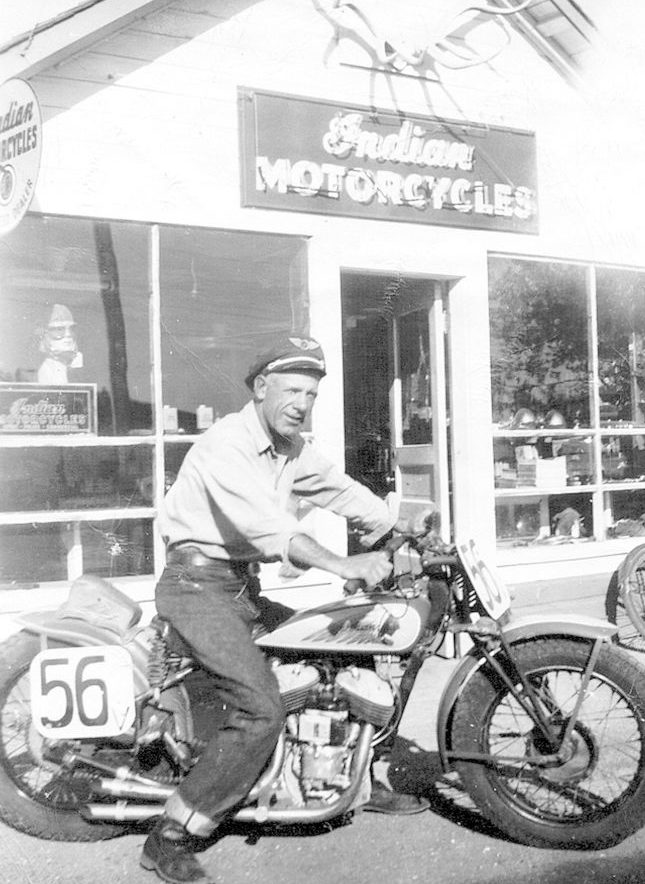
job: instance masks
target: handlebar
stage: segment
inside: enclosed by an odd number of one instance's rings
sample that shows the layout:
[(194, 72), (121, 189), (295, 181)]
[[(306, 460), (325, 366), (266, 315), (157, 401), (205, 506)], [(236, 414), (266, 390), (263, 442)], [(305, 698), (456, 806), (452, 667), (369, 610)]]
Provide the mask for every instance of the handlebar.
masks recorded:
[[(381, 550), (386, 553), (391, 560), (397, 550), (407, 543), (421, 556), (431, 556), (432, 564), (454, 566), (458, 564), (458, 558), (453, 548), (445, 544), (436, 537), (437, 542), (435, 546), (422, 542), (431, 536), (432, 532), (428, 532), (422, 535), (405, 533), (393, 535), (382, 545)], [(360, 579), (350, 579), (345, 582), (343, 589), (344, 595), (351, 596), (366, 588), (365, 582)]]

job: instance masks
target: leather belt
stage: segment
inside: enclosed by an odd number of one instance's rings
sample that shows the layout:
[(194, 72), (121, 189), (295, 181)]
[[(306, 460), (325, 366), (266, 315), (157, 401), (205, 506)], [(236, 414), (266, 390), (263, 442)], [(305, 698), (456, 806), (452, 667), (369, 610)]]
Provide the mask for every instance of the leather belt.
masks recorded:
[(249, 574), (249, 563), (245, 561), (230, 560), (211, 557), (202, 552), (197, 546), (189, 544), (178, 544), (168, 549), (166, 559), (167, 564), (180, 564), (192, 568), (208, 567), (214, 565), (219, 565), (227, 567), (238, 576), (245, 577)]

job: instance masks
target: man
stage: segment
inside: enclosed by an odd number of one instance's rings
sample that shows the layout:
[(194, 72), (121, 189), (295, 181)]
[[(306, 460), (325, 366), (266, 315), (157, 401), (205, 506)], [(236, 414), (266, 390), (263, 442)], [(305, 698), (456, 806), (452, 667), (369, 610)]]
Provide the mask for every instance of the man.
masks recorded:
[[(284, 335), (255, 361), (246, 379), (254, 398), (240, 412), (228, 415), (209, 429), (187, 454), (175, 482), (167, 494), (159, 523), (168, 548), (167, 565), (155, 591), (158, 614), (170, 621), (203, 666), (212, 676), (228, 716), (205, 748), (200, 759), (167, 802), (164, 814), (144, 844), (141, 864), (172, 884), (205, 881), (204, 873), (194, 854), (196, 839), (209, 837), (221, 822), (243, 801), (271, 754), (283, 724), (283, 710), (277, 684), (267, 662), (252, 640), (251, 629), (258, 615), (252, 570), (254, 563), (281, 561), (287, 566), (318, 567), (345, 579), (359, 579), (372, 586), (389, 575), (392, 566), (384, 552), (368, 552), (349, 557), (336, 555), (305, 533), (294, 512), (299, 498), (343, 516), (366, 532), (362, 542), (369, 547), (392, 527), (397, 517), (385, 502), (337, 469), (300, 436), (316, 399), (319, 381), (326, 373), (324, 356), (317, 341)], [(408, 813), (426, 808), (418, 799), (388, 792), (383, 800), (373, 795), (369, 809)]]

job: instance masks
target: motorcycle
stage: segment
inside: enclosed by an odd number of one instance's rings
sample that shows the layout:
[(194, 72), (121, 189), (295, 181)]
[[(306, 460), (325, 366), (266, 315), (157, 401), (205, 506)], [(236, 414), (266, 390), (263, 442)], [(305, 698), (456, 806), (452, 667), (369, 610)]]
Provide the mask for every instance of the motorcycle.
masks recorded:
[[(391, 744), (423, 662), (438, 652), (449, 635), (464, 648), (437, 708), (438, 747), (444, 770), (457, 770), (462, 786), (487, 818), (507, 837), (536, 847), (601, 849), (620, 842), (645, 822), (645, 678), (636, 661), (612, 642), (616, 629), (604, 621), (570, 615), (513, 617), (507, 589), (470, 541), (449, 546), (428, 528), (389, 539), (394, 565), (392, 576), (368, 591), (347, 583), (344, 599), (293, 614), (270, 631), (260, 631), (255, 640), (269, 658), (279, 684), (285, 711), (285, 724), (270, 761), (233, 819), (242, 823), (311, 825), (348, 817), (370, 798), (372, 756)], [(214, 716), (222, 713), (177, 633), (158, 617), (140, 627), (141, 608), (104, 579), (84, 575), (72, 584), (68, 600), (58, 610), (23, 616), (21, 632), (9, 638), (0, 649), (0, 818), (11, 827), (46, 839), (88, 841), (110, 838), (161, 814), (164, 803), (199, 756)]]

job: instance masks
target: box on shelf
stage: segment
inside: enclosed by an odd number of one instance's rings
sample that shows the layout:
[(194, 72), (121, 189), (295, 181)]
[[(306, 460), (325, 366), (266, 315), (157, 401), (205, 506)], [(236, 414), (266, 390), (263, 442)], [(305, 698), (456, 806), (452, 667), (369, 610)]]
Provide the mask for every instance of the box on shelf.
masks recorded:
[(517, 486), (529, 486), (539, 488), (548, 488), (560, 485), (565, 487), (567, 480), (566, 456), (561, 456), (550, 459), (517, 460)]

